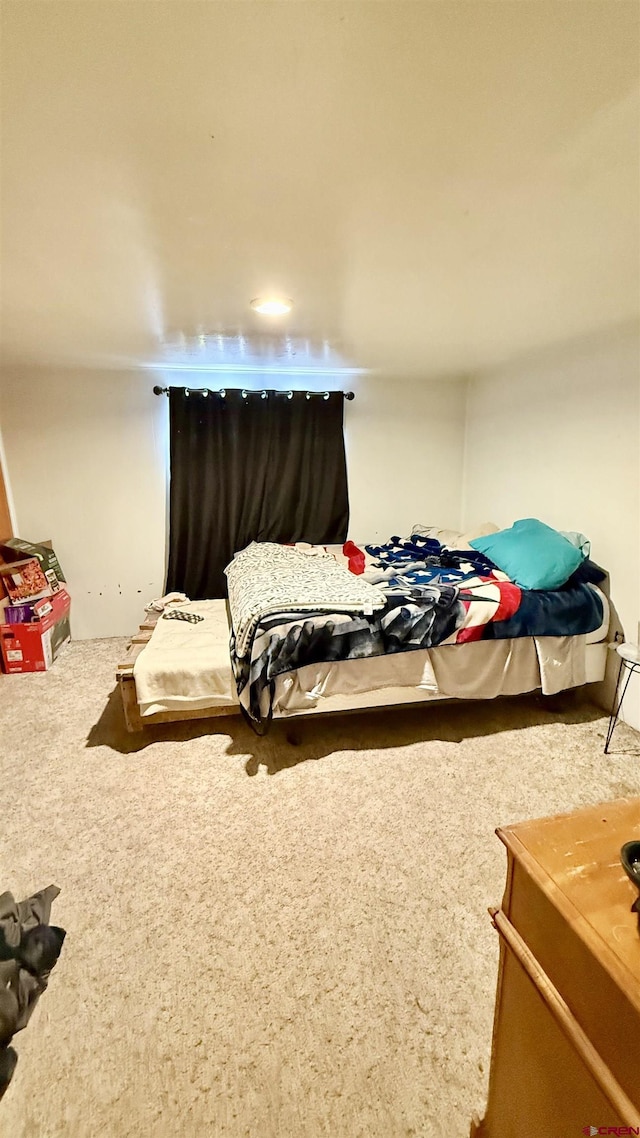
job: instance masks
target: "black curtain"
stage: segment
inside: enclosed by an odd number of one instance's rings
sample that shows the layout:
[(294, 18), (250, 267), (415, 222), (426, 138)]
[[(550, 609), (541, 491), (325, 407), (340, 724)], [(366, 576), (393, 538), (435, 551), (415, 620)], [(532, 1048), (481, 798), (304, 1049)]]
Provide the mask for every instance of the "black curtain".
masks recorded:
[(269, 390), (266, 396), (227, 389), (224, 399), (214, 391), (206, 395), (170, 387), (170, 507), (169, 558), (166, 591), (184, 591), (192, 600), (227, 596), (224, 569), (235, 553), (253, 541), (340, 543), (346, 540), (349, 512), (343, 426), (344, 399), (341, 392), (306, 397), (306, 392), (294, 392), (292, 398)]

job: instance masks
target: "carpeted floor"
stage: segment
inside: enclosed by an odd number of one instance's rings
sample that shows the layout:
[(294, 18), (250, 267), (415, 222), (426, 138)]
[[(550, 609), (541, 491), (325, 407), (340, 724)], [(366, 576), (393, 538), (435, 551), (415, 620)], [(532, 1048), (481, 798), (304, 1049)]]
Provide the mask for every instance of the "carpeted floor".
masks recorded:
[(51, 917), (69, 931), (60, 960), (28, 1027), (13, 1040), (20, 1057), (16, 1075), (0, 1107), (0, 1132), (16, 1138), (124, 1138), (129, 1135), (207, 1138), (466, 1138), (473, 1111), (483, 1112), (499, 944), (485, 909), (502, 895), (506, 860), (495, 826), (640, 792), (640, 737), (622, 725), (615, 732), (612, 755), (603, 756), (604, 713), (569, 694), (546, 702), (534, 696), (475, 705), (454, 704), (296, 722), (260, 741), (237, 719), (157, 730), (149, 740), (125, 735), (112, 677), (124, 642), (108, 640), (72, 644), (48, 674), (0, 678), (2, 822), (0, 887), (22, 897), (52, 882), (62, 887)]

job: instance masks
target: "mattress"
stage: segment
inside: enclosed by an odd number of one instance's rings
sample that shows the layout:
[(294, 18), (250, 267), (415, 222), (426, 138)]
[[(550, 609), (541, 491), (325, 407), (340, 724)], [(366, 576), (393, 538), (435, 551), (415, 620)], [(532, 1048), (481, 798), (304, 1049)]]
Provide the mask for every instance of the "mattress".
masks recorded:
[[(230, 582), (229, 604), (233, 622), (230, 638), (231, 659), (242, 709), (258, 734), (273, 715), (292, 714), (346, 693), (355, 697), (374, 690), (406, 688), (453, 698), (490, 698), (498, 694), (539, 688), (546, 694), (587, 682), (586, 641), (604, 637), (608, 626), (608, 606), (601, 592), (582, 579), (568, 581), (565, 589), (523, 589), (473, 547), (463, 551), (444, 547), (434, 538), (413, 533), (409, 538), (393, 537), (385, 544), (359, 547), (348, 541), (340, 552), (331, 547), (278, 547), (279, 558), (292, 569), (288, 606), (280, 607), (280, 578), (271, 571), (271, 546), (253, 543), (225, 569)], [(317, 612), (306, 596), (315, 597), (318, 579), (323, 587), (327, 562), (344, 585)], [(354, 576), (385, 600), (383, 607), (347, 603), (346, 591)], [(243, 639), (243, 601), (251, 600), (251, 636)], [(454, 652), (434, 657), (435, 650), (451, 646)], [(472, 658), (475, 662), (467, 681), (465, 669)], [(480, 642), (485, 646), (474, 652), (466, 649)], [(400, 656), (412, 656), (413, 662), (398, 661)], [(381, 657), (381, 663), (370, 666), (371, 659)], [(496, 640), (508, 643), (491, 649)]]
[(591, 585), (602, 602), (603, 618), (600, 627), (583, 636), (559, 637), (524, 637), (506, 640), (480, 641), (362, 659), (313, 664), (276, 678), (273, 702), (273, 717), (390, 705), (398, 703), (455, 698), (486, 699), (538, 690), (547, 695), (604, 679), (610, 611), (608, 599), (597, 586)]

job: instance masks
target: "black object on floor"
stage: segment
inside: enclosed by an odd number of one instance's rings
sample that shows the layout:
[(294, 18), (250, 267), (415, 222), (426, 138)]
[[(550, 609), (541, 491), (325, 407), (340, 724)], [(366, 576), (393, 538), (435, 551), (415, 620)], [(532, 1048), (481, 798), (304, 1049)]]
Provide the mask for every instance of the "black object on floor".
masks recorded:
[(640, 672), (640, 656), (638, 646), (626, 643), (617, 644), (616, 650), (620, 658), (620, 662), (605, 744), (604, 749), (605, 754), (609, 753), (609, 748), (615, 727), (619, 719), (627, 688), (632, 675)]
[(61, 891), (53, 885), (18, 903), (9, 891), (0, 895), (0, 1099), (8, 1087), (17, 1063), (17, 1053), (9, 1046), (14, 1035), (25, 1027), (41, 994), (46, 990), (50, 973), (58, 959), (66, 934), (64, 929), (49, 925), (51, 904)]
[(0, 1099), (2, 1098), (10, 1082), (16, 1067), (18, 1059), (17, 1052), (11, 1047), (6, 1047), (0, 1050)]
[(631, 911), (638, 913), (639, 930), (640, 932), (640, 840), (635, 840), (624, 844), (620, 853), (621, 863), (626, 873), (639, 891), (639, 896), (631, 907)]

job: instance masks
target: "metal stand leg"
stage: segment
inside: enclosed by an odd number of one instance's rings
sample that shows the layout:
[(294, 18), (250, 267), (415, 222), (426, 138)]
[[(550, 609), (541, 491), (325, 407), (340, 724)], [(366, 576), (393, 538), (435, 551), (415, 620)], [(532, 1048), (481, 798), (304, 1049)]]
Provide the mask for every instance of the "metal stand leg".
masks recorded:
[(629, 681), (634, 670), (633, 667), (629, 668), (621, 693), (619, 695), (620, 683), (623, 669), (625, 669), (626, 661), (621, 659), (616, 686), (604, 750), (604, 754), (608, 754), (608, 750), (615, 727), (617, 723)]

